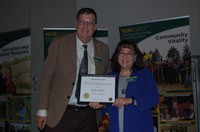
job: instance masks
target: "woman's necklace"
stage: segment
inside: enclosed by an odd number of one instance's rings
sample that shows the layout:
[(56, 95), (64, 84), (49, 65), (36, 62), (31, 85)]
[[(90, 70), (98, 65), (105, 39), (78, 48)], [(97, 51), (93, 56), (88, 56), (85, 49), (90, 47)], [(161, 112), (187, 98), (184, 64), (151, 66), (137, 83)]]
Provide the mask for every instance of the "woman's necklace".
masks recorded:
[[(120, 73), (121, 78), (124, 78), (122, 79), (121, 80), (122, 85), (121, 94), (125, 94), (126, 92), (127, 82), (126, 81), (129, 76), (130, 78), (131, 70), (122, 70)], [(122, 82), (122, 80), (123, 80), (123, 81)]]

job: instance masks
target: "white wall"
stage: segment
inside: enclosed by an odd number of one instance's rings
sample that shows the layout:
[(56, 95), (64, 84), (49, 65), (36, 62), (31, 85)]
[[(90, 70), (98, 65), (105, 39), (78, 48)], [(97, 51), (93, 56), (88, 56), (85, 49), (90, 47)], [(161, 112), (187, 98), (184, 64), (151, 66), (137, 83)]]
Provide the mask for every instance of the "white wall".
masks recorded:
[(0, 33), (8, 31), (20, 29), (24, 28), (28, 28), (30, 26), (29, 19), (29, 0), (20, 0), (16, 2), (12, 0), (0, 0)]

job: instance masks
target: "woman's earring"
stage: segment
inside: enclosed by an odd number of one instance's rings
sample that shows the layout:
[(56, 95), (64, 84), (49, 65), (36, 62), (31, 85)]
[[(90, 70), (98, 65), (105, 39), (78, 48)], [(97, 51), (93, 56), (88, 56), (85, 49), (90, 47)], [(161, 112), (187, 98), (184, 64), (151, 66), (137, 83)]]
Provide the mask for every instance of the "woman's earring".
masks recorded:
[(136, 57), (138, 56), (135, 56), (134, 59), (134, 61), (136, 61)]

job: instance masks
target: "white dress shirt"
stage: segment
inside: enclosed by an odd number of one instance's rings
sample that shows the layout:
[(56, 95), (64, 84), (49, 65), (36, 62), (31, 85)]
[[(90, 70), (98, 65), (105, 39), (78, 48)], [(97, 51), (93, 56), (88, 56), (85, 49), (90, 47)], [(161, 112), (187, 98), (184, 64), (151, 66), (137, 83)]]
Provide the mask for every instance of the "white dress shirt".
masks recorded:
[[(78, 74), (81, 63), (83, 57), (84, 51), (84, 47), (81, 45), (84, 45), (81, 41), (80, 41), (78, 37), (77, 38), (77, 66), (76, 71), (77, 69), (76, 74), (76, 82), (73, 89), (69, 102), (70, 105), (77, 105), (77, 100), (75, 96), (76, 88), (77, 81), (78, 77)], [(94, 48), (93, 39), (91, 39), (91, 41), (85, 44), (86, 45), (89, 45), (87, 46), (88, 60), (88, 74), (95, 74), (95, 69), (94, 54)], [(91, 52), (88, 52), (89, 51)]]

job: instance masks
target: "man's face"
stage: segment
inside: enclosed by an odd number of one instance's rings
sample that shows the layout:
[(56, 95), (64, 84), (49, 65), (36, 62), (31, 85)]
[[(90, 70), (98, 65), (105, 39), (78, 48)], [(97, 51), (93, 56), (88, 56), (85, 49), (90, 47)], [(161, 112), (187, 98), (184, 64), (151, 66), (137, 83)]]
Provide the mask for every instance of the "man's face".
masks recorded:
[(89, 42), (95, 31), (96, 31), (97, 27), (95, 20), (95, 16), (92, 14), (81, 14), (78, 19), (76, 23), (76, 26), (77, 34), (80, 40), (84, 43), (85, 43)]

